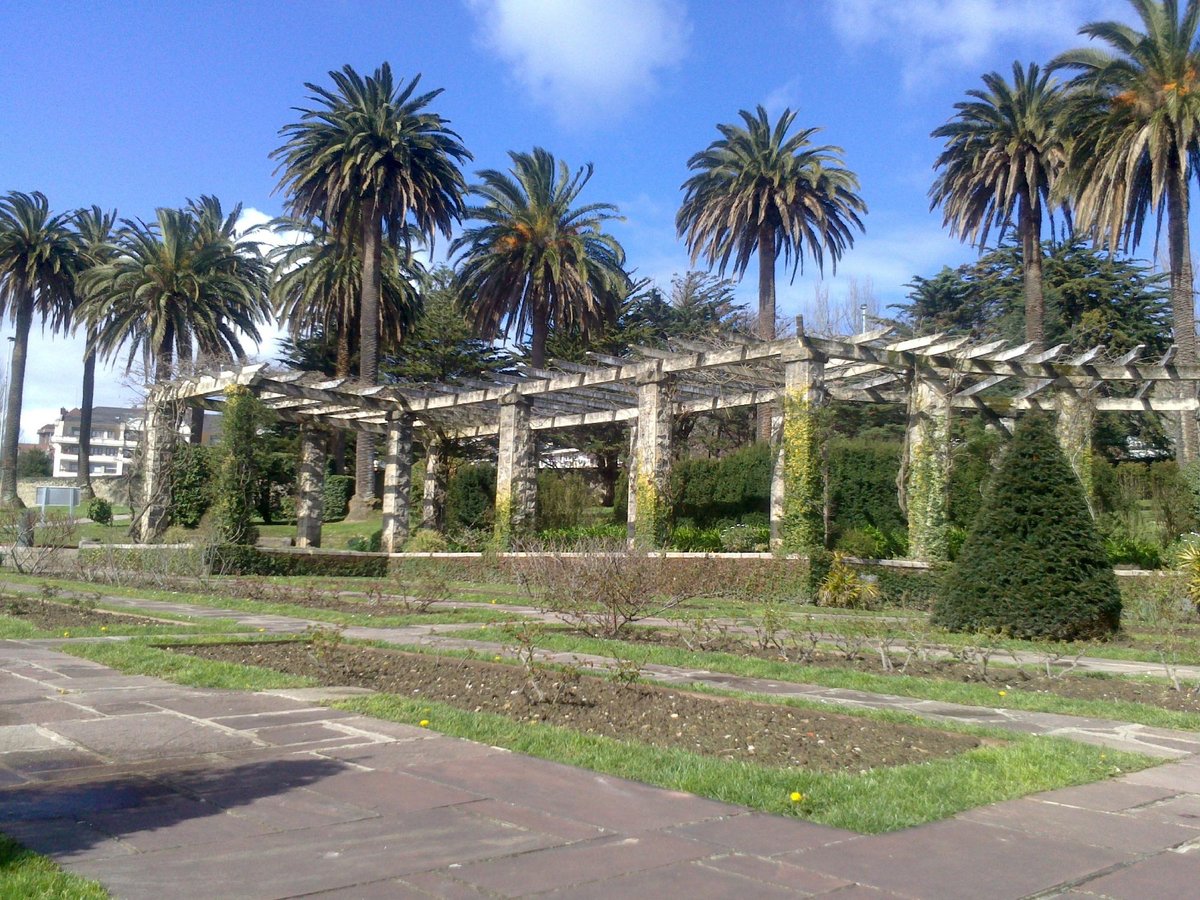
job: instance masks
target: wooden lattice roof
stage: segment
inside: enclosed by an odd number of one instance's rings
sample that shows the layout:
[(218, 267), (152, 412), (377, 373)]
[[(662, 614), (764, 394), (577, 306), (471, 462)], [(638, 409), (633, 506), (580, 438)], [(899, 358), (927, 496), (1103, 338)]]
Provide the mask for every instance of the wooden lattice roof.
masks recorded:
[(1124, 354), (1107, 354), (1102, 346), (1073, 355), (1064, 344), (1042, 351), (1030, 344), (1010, 345), (1003, 341), (975, 342), (965, 337), (940, 334), (899, 338), (886, 328), (838, 338), (798, 335), (765, 342), (746, 339), (713, 344), (677, 340), (667, 349), (635, 348), (627, 358), (592, 354), (589, 365), (554, 360), (545, 370), (522, 366), (516, 374), (453, 386), (434, 384), (363, 385), (355, 380), (258, 364), (183, 378), (155, 388), (160, 396), (220, 410), (223, 389), (232, 384), (247, 385), (285, 421), (321, 420), (328, 426), (383, 433), (389, 415), (410, 414), (418, 427), (435, 427), (451, 436), (478, 437), (497, 433), (501, 400), (516, 395), (529, 401), (531, 428), (541, 430), (636, 420), (638, 383), (666, 377), (673, 387), (673, 411), (678, 415), (763, 403), (777, 398), (783, 390), (785, 363), (796, 358), (812, 358), (824, 363), (824, 390), (835, 399), (870, 402), (905, 402), (914, 372), (940, 383), (953, 406), (983, 411), (995, 416), (1049, 404), (1054, 389), (1084, 392), (1096, 410), (1139, 411), (1196, 410), (1200, 368), (1176, 366), (1174, 347), (1159, 359), (1143, 359), (1140, 346)]

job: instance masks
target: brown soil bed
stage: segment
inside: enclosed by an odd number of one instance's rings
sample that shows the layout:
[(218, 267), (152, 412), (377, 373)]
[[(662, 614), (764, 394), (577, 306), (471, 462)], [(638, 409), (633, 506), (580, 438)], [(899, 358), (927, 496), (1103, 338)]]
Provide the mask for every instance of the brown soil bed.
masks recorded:
[(639, 684), (619, 684), (593, 677), (550, 670), (538, 672), (535, 687), (520, 666), (343, 645), (318, 651), (302, 642), (264, 644), (226, 644), (170, 648), (199, 657), (258, 666), (314, 678), (328, 685), (353, 685), (448, 704), (468, 710), (501, 714), (520, 721), (544, 722), (585, 732), (731, 759), (825, 771), (859, 771), (951, 756), (981, 745), (976, 737), (858, 717), (703, 695)]
[[(764, 650), (747, 641), (728, 636), (711, 644), (706, 643), (705, 650), (776, 660), (788, 660), (801, 664), (826, 668), (847, 669), (879, 675), (901, 675), (959, 682), (989, 684), (999, 690), (1052, 694), (1071, 699), (1133, 702), (1176, 711), (1200, 713), (1200, 693), (1189, 690), (1190, 685), (1184, 684), (1184, 690), (1177, 691), (1167, 684), (1150, 683), (1123, 676), (1109, 676), (1066, 671), (1071, 663), (1052, 665), (1053, 676), (1047, 677), (1044, 667), (1026, 663), (1023, 667), (999, 664), (1009, 661), (1005, 654), (996, 654), (984, 672), (979, 665), (964, 663), (954, 659), (926, 660), (912, 659), (901, 672), (905, 655), (903, 651), (893, 653), (894, 669), (886, 672), (878, 651), (866, 648), (854, 660), (833, 651), (818, 650), (808, 659), (801, 660), (798, 654), (771, 648)], [(632, 639), (679, 647), (687, 647), (678, 633), (670, 630), (639, 630), (630, 634)], [(1167, 677), (1166, 668), (1159, 667), (1151, 673), (1157, 677)], [(997, 696), (997, 706), (1004, 705)]]
[(146, 617), (113, 612), (92, 608), (83, 602), (78, 603), (60, 602), (21, 597), (0, 598), (0, 614), (24, 620), (41, 629), (53, 631), (116, 625), (133, 625), (172, 631), (189, 628), (187, 623), (168, 622)]

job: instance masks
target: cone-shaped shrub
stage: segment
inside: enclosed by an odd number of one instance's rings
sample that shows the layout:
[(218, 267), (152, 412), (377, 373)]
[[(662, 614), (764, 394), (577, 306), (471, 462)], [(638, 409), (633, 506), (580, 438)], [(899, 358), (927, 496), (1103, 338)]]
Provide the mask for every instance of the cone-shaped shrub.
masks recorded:
[(998, 630), (1019, 638), (1081, 639), (1107, 635), (1118, 628), (1121, 606), (1116, 580), (1086, 504), (1083, 490), (1056, 441), (1052, 420), (1045, 414), (1029, 414), (1021, 420), (953, 568), (946, 577), (934, 609), (934, 622), (955, 631)]

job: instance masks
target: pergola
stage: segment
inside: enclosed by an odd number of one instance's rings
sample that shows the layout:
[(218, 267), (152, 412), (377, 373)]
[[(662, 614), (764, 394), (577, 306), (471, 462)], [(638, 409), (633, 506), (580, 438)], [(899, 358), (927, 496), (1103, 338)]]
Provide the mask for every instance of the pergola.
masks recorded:
[[(631, 541), (650, 548), (662, 541), (674, 416), (774, 402), (775, 465), (770, 512), (773, 545), (802, 551), (816, 545), (820, 518), (819, 431), (815, 420), (827, 400), (900, 403), (908, 410), (902, 490), (909, 519), (911, 557), (930, 560), (945, 558), (951, 412), (955, 407), (978, 411), (1000, 428), (1015, 411), (1036, 408), (1057, 409), (1059, 438), (1086, 487), (1092, 418), (1097, 411), (1193, 412), (1200, 406), (1196, 390), (1200, 368), (1175, 366), (1173, 347), (1160, 359), (1141, 359), (1142, 346), (1115, 357), (1097, 347), (1075, 356), (1063, 345), (1048, 349), (939, 334), (898, 339), (888, 327), (836, 339), (807, 335), (798, 319), (796, 335), (766, 342), (746, 338), (717, 344), (677, 341), (667, 349), (636, 348), (628, 358), (593, 354), (589, 365), (554, 360), (547, 369), (522, 368), (515, 374), (460, 385), (418, 384), (369, 385), (314, 373), (252, 365), (193, 376), (155, 386), (149, 399), (141, 507), (134, 533), (152, 538), (164, 526), (173, 423), (184, 405), (221, 410), (227, 387), (242, 384), (283, 420), (300, 424), (302, 437), (297, 532), (298, 546), (319, 546), (325, 445), (330, 428), (384, 436), (383, 549), (395, 553), (407, 537), (413, 434), (425, 431), (453, 438), (497, 437), (496, 537), (501, 544), (532, 525), (536, 498), (535, 432), (621, 422), (630, 425), (629, 532)], [(426, 503), (436, 502), (428, 481), (439, 476), (438, 441), (427, 439)]]

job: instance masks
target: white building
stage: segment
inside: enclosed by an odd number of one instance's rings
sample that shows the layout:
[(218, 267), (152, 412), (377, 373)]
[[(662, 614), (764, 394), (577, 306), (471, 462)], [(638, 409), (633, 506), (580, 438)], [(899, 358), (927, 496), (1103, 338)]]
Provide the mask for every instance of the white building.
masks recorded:
[[(124, 476), (132, 464), (142, 433), (144, 410), (97, 406), (93, 408), (91, 429), (90, 474), (94, 476)], [(69, 410), (63, 409), (50, 438), (53, 458), (53, 476), (57, 478), (74, 477), (79, 472), (80, 409)]]

